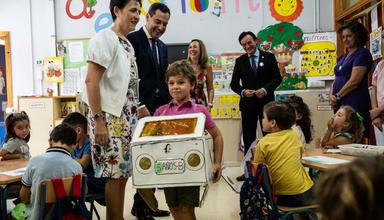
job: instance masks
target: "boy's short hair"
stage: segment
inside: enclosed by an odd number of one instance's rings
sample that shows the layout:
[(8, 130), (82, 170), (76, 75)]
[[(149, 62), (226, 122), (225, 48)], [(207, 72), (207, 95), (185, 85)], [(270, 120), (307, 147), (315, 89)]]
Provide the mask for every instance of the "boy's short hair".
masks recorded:
[(54, 128), (50, 134), (50, 136), (49, 140), (55, 142), (60, 142), (69, 146), (78, 144), (77, 143), (77, 134), (75, 130), (72, 127), (67, 124), (60, 124)]
[(87, 120), (85, 116), (78, 112), (73, 112), (69, 114), (68, 114), (64, 119), (62, 123), (64, 124), (68, 124), (68, 125), (73, 127), (74, 126), (79, 126), (83, 129), (86, 134), (87, 132)]
[(274, 101), (267, 103), (264, 107), (264, 111), (267, 117), (268, 121), (275, 120), (277, 125), (281, 130), (285, 130), (291, 128), (295, 122), (295, 117), (296, 119), (294, 108), (290, 105), (284, 102), (278, 101)]
[(188, 79), (192, 86), (194, 86), (196, 83), (196, 76), (195, 72), (193, 68), (188, 60), (183, 59), (183, 60), (172, 62), (174, 63), (170, 64), (167, 70), (166, 75), (166, 82), (168, 82), (169, 78), (172, 76), (179, 76), (179, 75)]

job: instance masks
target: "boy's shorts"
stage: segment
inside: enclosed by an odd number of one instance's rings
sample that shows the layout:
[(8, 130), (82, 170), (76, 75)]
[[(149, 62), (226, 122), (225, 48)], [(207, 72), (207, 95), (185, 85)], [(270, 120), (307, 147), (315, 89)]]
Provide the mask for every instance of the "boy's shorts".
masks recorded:
[(164, 192), (166, 200), (167, 203), (170, 208), (182, 206), (185, 207), (198, 207), (199, 205), (199, 201), (200, 195), (199, 197), (200, 191), (200, 187), (198, 186), (192, 186), (190, 187), (176, 187), (164, 188)]

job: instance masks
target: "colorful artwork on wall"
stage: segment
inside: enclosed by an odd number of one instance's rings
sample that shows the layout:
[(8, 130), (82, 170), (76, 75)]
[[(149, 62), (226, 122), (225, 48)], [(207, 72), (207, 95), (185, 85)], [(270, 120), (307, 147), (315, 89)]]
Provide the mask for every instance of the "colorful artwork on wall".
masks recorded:
[(324, 32), (320, 33), (312, 33), (304, 34), (303, 38), (304, 40), (304, 44), (300, 50), (300, 66), (306, 77), (315, 77), (319, 80), (329, 80), (334, 78), (334, 68), (336, 64), (336, 48), (337, 37), (335, 32)]
[(62, 82), (64, 81), (63, 70), (63, 57), (47, 57), (45, 58), (44, 59), (44, 81), (48, 83), (53, 83)]
[(299, 17), (303, 9), (303, 4), (301, 0), (270, 0), (269, 3), (271, 14), (277, 21), (287, 22), (291, 22)]
[(307, 80), (303, 73), (298, 67), (298, 63), (292, 62), (293, 58), (296, 57), (297, 59), (299, 50), (303, 45), (303, 31), (299, 27), (287, 22), (283, 22), (271, 25), (262, 30), (258, 32), (257, 37), (258, 48), (265, 51), (268, 51), (274, 54), (278, 63), (280, 73), (283, 77), (283, 81), (277, 90), (284, 90), (307, 89)]

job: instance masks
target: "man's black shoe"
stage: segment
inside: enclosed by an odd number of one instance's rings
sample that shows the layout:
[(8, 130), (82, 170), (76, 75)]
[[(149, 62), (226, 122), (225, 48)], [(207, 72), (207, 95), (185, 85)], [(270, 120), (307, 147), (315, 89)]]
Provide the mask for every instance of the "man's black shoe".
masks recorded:
[(157, 217), (165, 217), (170, 215), (170, 212), (166, 210), (162, 210), (158, 209), (159, 210), (153, 211), (151, 209), (151, 212), (152, 216)]

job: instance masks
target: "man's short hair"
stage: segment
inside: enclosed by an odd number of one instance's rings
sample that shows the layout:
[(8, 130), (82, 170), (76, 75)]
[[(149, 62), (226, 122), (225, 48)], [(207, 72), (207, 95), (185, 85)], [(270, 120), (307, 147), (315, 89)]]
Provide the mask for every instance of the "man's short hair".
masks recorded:
[(159, 10), (164, 13), (169, 13), (167, 14), (171, 15), (170, 10), (167, 5), (157, 2), (159, 3), (153, 3), (150, 7), (148, 11), (148, 13), (151, 17), (155, 14), (157, 10)]
[(255, 34), (253, 32), (249, 31), (244, 31), (246, 32), (243, 32), (239, 35), (238, 40), (241, 45), (241, 41), (246, 35), (250, 35), (253, 39), (254, 40), (258, 39), (257, 38)]

